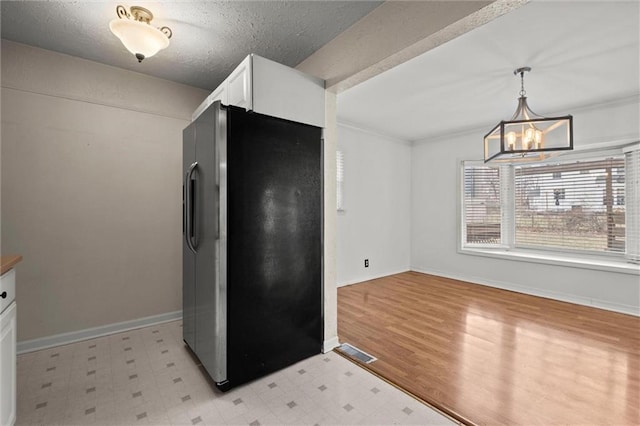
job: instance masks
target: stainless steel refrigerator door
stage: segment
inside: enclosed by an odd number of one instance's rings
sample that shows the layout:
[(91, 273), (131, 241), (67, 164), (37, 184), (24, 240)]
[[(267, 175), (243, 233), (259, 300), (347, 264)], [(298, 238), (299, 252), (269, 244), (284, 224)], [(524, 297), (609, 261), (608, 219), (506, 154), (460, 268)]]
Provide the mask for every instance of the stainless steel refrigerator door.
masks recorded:
[(195, 184), (194, 209), (194, 219), (196, 250), (195, 277), (196, 275), (195, 302), (196, 354), (211, 377), (218, 383), (227, 381), (227, 321), (226, 249), (226, 112), (217, 101), (201, 114), (196, 121), (196, 156), (197, 166), (194, 173)]
[(187, 179), (188, 171), (195, 160), (195, 145), (196, 125), (193, 123), (183, 130), (183, 217), (182, 225), (183, 229), (183, 292), (183, 339), (194, 352), (196, 351), (195, 340), (195, 255), (189, 248), (187, 222), (188, 217), (191, 213), (188, 202), (193, 194), (187, 194), (187, 191), (192, 187)]
[(216, 319), (217, 329), (216, 335), (219, 342), (216, 355), (219, 361), (216, 365), (216, 369), (220, 372), (220, 376), (225, 378), (218, 383), (226, 382), (228, 378), (228, 305), (228, 261), (227, 257), (228, 251), (227, 239), (228, 231), (227, 213), (228, 209), (227, 158), (228, 135), (227, 122), (227, 110), (221, 108), (220, 102), (214, 103), (217, 116), (216, 140), (218, 175), (218, 238), (218, 259), (217, 304), (217, 315)]

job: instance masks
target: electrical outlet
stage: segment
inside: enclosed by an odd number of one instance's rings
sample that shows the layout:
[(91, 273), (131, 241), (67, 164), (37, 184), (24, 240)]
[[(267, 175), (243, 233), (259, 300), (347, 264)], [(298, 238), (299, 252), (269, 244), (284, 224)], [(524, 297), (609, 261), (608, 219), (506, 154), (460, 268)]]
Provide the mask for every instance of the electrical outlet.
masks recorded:
[(364, 259), (364, 267), (367, 268), (369, 267), (369, 259)]

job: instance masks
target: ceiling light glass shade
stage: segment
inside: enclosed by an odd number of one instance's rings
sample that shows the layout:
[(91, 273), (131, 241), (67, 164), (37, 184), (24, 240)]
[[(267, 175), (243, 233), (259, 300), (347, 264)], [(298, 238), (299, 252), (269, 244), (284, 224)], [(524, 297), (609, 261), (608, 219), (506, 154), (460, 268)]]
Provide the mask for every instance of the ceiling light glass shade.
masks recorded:
[[(571, 115), (556, 117), (545, 117), (535, 114), (528, 106), (523, 84), (517, 108), (513, 116), (510, 120), (499, 122), (484, 138), (484, 162), (524, 162), (539, 161), (559, 154), (562, 150), (573, 150), (573, 128)], [(520, 73), (522, 78), (525, 71), (530, 71), (529, 67), (517, 69), (514, 74)]]
[(153, 15), (148, 9), (138, 6), (132, 6), (129, 11), (123, 6), (119, 5), (116, 9), (117, 19), (112, 20), (109, 24), (111, 30), (121, 41), (130, 52), (135, 55), (139, 62), (148, 57), (152, 56), (169, 45), (169, 40), (172, 35), (172, 31), (167, 27), (156, 28), (150, 25)]
[(162, 32), (158, 29), (148, 24), (143, 22), (120, 19), (115, 19), (110, 22), (109, 26), (111, 30), (121, 41), (130, 52), (135, 55), (141, 54), (146, 58), (153, 56), (159, 51), (169, 46), (169, 38)]

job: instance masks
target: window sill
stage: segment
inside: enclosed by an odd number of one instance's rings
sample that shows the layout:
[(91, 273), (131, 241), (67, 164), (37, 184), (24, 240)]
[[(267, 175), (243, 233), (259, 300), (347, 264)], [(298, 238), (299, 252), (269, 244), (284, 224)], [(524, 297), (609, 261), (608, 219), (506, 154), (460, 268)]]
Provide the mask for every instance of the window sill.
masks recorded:
[(604, 271), (636, 275), (640, 275), (640, 265), (631, 263), (621, 259), (612, 259), (594, 256), (582, 256), (567, 254), (562, 255), (530, 250), (523, 250), (511, 251), (503, 249), (473, 248), (462, 248), (457, 251), (462, 254), (466, 254), (511, 260), (554, 265), (561, 266)]

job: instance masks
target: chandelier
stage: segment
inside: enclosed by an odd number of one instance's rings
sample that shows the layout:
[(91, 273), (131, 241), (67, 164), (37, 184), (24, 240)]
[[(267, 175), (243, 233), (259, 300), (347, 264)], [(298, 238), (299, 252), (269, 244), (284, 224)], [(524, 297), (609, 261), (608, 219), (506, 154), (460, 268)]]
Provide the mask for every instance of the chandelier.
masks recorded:
[(132, 6), (129, 13), (124, 6), (119, 5), (116, 9), (117, 19), (112, 20), (109, 24), (111, 30), (121, 41), (124, 45), (140, 62), (144, 59), (155, 55), (158, 51), (168, 47), (172, 33), (171, 29), (165, 26), (157, 28), (150, 25), (153, 15), (148, 9), (137, 6)]
[(506, 121), (500, 121), (484, 138), (484, 162), (504, 162), (537, 161), (545, 159), (558, 154), (560, 150), (573, 150), (573, 139), (572, 116), (568, 115), (559, 117), (544, 117), (534, 113), (528, 105), (524, 83), (524, 73), (531, 71), (531, 67), (523, 67), (515, 70), (514, 75), (520, 75), (521, 81), (521, 89), (519, 93), (518, 106), (512, 118)]

